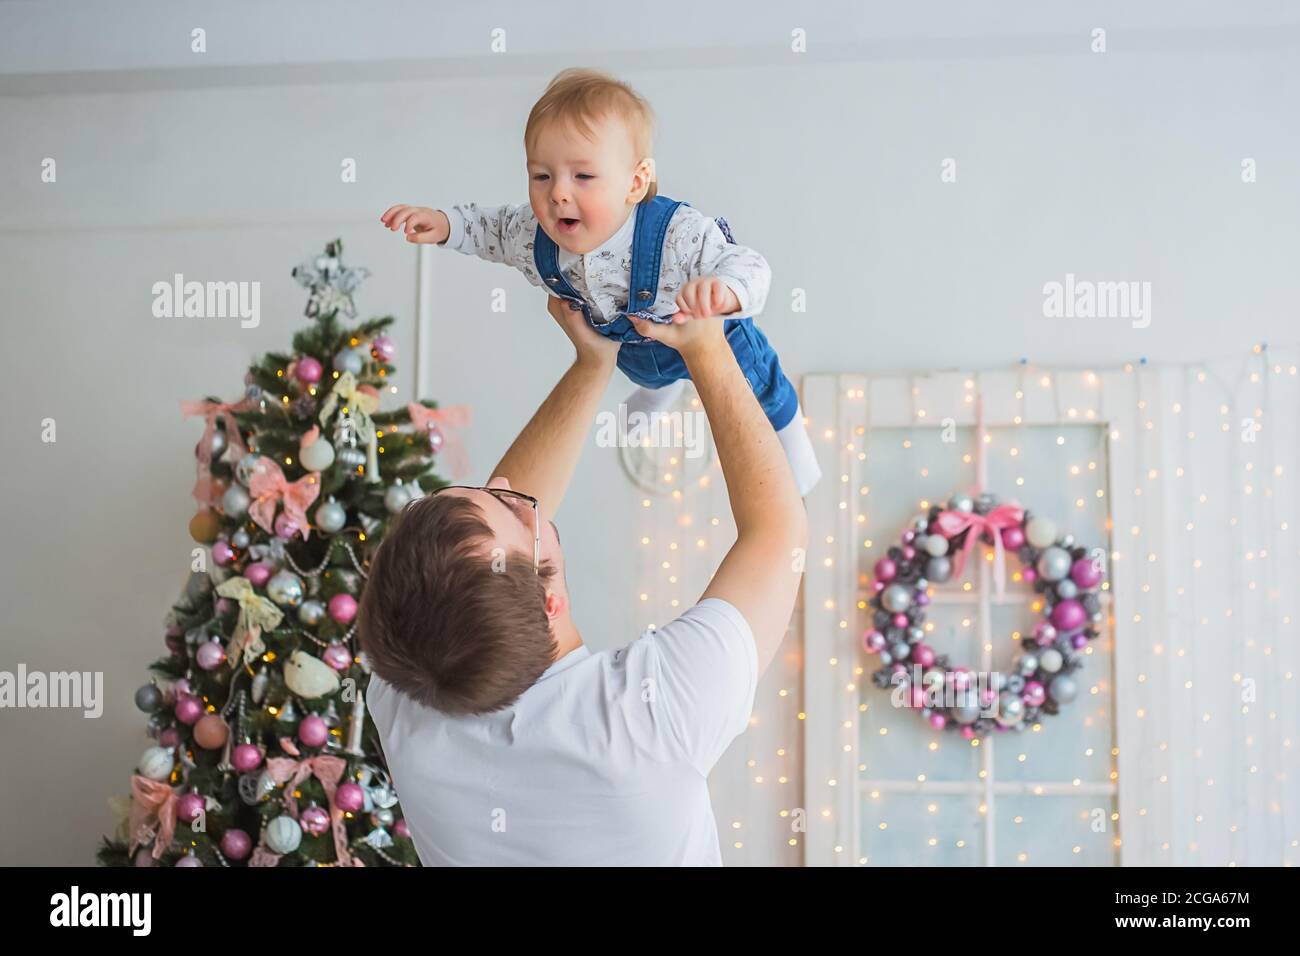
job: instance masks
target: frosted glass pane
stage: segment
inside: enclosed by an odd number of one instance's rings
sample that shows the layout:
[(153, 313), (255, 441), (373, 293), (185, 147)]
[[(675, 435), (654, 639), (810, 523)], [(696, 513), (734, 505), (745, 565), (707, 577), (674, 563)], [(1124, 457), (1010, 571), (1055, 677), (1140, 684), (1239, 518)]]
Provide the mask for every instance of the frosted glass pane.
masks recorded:
[(983, 820), (978, 812), (979, 798), (975, 795), (930, 795), (907, 793), (881, 793), (874, 797), (869, 792), (862, 797), (861, 829), (862, 844), (860, 858), (866, 856), (866, 866), (980, 866), (984, 864)]
[[(1118, 866), (1118, 848), (1113, 845), (1118, 836), (1114, 801), (1111, 797), (1073, 796), (1002, 796), (997, 798), (994, 826), (997, 865), (1072, 866)], [(1098, 832), (1093, 828), (1098, 825), (1105, 828)]]

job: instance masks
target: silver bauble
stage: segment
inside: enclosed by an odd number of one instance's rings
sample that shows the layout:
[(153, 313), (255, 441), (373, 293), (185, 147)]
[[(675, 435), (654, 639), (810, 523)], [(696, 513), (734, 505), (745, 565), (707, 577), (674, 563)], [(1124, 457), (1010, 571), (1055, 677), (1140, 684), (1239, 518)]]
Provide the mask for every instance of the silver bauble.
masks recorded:
[(1040, 668), (1046, 673), (1055, 673), (1059, 671), (1063, 663), (1063, 657), (1060, 651), (1053, 648), (1049, 648), (1040, 652), (1039, 659)]
[(926, 577), (937, 583), (943, 583), (949, 580), (952, 574), (951, 558), (945, 556), (930, 558), (926, 566)]
[(174, 763), (174, 754), (173, 749), (155, 746), (145, 750), (138, 764), (137, 769), (141, 775), (151, 780), (160, 781), (167, 779), (171, 774)]
[(254, 703), (260, 705), (265, 696), (269, 681), (269, 677), (265, 670), (260, 670), (254, 677), (251, 684), (251, 696)]
[(340, 449), (337, 453), (337, 460), (347, 471), (354, 471), (359, 467), (365, 464), (367, 459), (366, 452), (359, 448), (352, 446), (347, 446)]
[(370, 819), (372, 824), (377, 827), (388, 827), (392, 825), (394, 821), (394, 815), (390, 809), (382, 807), (377, 807), (371, 814)]
[(970, 495), (964, 494), (959, 494), (952, 497), (949, 503), (949, 509), (968, 513), (972, 512), (974, 508), (974, 502)]
[(399, 480), (395, 483), (389, 486), (384, 495), (384, 504), (387, 511), (391, 514), (398, 514), (411, 500), (410, 491)]
[(142, 711), (146, 713), (153, 713), (161, 707), (163, 700), (163, 694), (153, 682), (142, 686), (135, 693), (135, 705)]
[(1045, 580), (1054, 582), (1062, 580), (1070, 573), (1072, 562), (1070, 554), (1062, 548), (1052, 546), (1047, 548), (1040, 555), (1036, 564), (1037, 573)]
[(1074, 581), (1067, 577), (1059, 581), (1056, 585), (1055, 589), (1059, 598), (1063, 599), (1072, 599), (1078, 596), (1078, 588)]
[(319, 438), (300, 452), (299, 460), (303, 467), (309, 471), (320, 472), (329, 468), (335, 460), (335, 453), (332, 444), (324, 438)]
[(332, 497), (317, 509), (314, 520), (317, 528), (323, 532), (332, 534), (340, 530), (346, 524), (346, 509)]
[(228, 518), (237, 519), (241, 518), (246, 514), (250, 501), (248, 492), (241, 486), (237, 484), (232, 484), (227, 489), (222, 498), (222, 511)]
[(342, 373), (350, 372), (355, 376), (361, 373), (363, 365), (363, 359), (357, 351), (349, 349), (341, 351), (335, 355), (332, 364), (334, 369)]
[(304, 594), (304, 586), (302, 581), (295, 573), (285, 570), (280, 570), (268, 582), (266, 588), (268, 597), (277, 604), (286, 607), (296, 607), (302, 602)]
[(913, 529), (919, 532), (925, 532), (929, 524), (928, 518), (924, 515), (917, 515), (912, 520), (911, 525)]
[(934, 557), (940, 557), (946, 555), (949, 550), (949, 543), (947, 539), (940, 534), (928, 535), (924, 543), (924, 547), (927, 553)]
[(881, 599), (882, 606), (888, 610), (895, 613), (906, 611), (912, 603), (911, 589), (905, 585), (897, 584), (891, 584), (882, 592)]
[(264, 836), (267, 846), (274, 852), (282, 855), (293, 852), (298, 849), (302, 839), (302, 830), (298, 822), (289, 815), (280, 815), (271, 821), (266, 827)]
[(1023, 719), (1025, 706), (1023, 698), (1011, 693), (1004, 693), (998, 697), (998, 712), (995, 718), (998, 724), (1008, 727), (1015, 725)]
[(1033, 653), (1025, 653), (1019, 660), (1018, 665), (1018, 669), (1021, 674), (1027, 676), (1034, 674), (1038, 669), (1040, 663), (1038, 655)]
[(981, 708), (977, 698), (973, 695), (967, 695), (958, 701), (952, 712), (954, 717), (959, 724), (968, 725), (974, 723), (981, 715)]
[(901, 661), (907, 659), (910, 653), (910, 646), (904, 642), (898, 642), (890, 646), (890, 652), (893, 659)]
[(230, 544), (237, 549), (242, 549), (248, 547), (251, 541), (251, 538), (247, 530), (242, 527), (234, 531), (231, 535), (230, 540)]
[(326, 607), (322, 602), (312, 599), (303, 602), (298, 609), (298, 620), (306, 626), (314, 627), (318, 625), (324, 620), (326, 613)]
[(1053, 679), (1048, 688), (1049, 697), (1059, 703), (1069, 703), (1076, 698), (1078, 691), (1077, 683), (1070, 675), (1062, 674)]
[(258, 453), (249, 452), (242, 457), (235, 467), (235, 476), (237, 481), (244, 486), (248, 486), (257, 470), (261, 457)]
[(1056, 539), (1057, 531), (1055, 523), (1049, 519), (1035, 516), (1025, 525), (1025, 535), (1027, 540), (1033, 547), (1041, 549), (1050, 547)]

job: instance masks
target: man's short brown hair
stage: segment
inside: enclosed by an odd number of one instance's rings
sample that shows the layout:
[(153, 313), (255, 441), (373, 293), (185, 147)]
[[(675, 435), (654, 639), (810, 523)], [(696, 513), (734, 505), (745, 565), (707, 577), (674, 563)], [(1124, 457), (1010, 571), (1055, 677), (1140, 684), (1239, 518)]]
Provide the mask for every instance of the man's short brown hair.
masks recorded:
[(373, 672), (396, 689), (428, 707), (453, 715), (490, 713), (512, 704), (554, 661), (555, 644), (544, 607), (546, 585), (557, 569), (548, 561), (534, 574), (532, 552), (492, 553), (493, 534), (478, 504), (465, 496), (433, 495), (415, 500), (398, 514), (373, 558), (360, 604), (358, 636)]

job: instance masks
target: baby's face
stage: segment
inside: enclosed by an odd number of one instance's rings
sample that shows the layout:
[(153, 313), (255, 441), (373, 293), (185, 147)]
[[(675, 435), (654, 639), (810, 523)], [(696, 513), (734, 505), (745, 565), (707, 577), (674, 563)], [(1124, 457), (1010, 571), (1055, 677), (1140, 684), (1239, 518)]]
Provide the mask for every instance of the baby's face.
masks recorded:
[(593, 125), (594, 142), (563, 124), (553, 124), (541, 130), (527, 157), (530, 204), (545, 232), (564, 250), (582, 255), (600, 246), (622, 226), (640, 198), (649, 179), (649, 165), (642, 166), (625, 125), (616, 117), (608, 116)]

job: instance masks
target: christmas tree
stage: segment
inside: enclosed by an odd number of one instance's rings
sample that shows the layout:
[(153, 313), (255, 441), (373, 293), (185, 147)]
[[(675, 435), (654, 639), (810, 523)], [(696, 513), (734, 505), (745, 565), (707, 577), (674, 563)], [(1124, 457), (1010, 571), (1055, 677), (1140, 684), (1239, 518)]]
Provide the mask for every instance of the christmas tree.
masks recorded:
[(384, 332), (395, 320), (390, 316), (357, 323), (352, 295), (368, 271), (344, 265), (340, 240), (291, 273), (309, 291), (308, 326), (294, 335), (292, 354), (269, 353), (248, 370), (244, 398), (228, 405), (214, 398), (181, 404), (184, 415), (202, 415), (207, 425), (198, 446), (197, 513), (189, 525), (196, 546), (189, 581), (165, 620), (168, 655), (152, 664), (153, 679), (136, 692), (136, 705), (149, 715), (148, 732), (155, 740), (138, 763), (118, 834), (104, 840), (97, 857), (105, 865), (243, 866), (417, 865), (417, 858), (364, 700), (369, 670), (356, 645), (358, 606), (371, 558), (391, 520), (409, 501), (445, 484), (434, 473), (435, 458), (459, 452), (454, 428), (468, 423), (468, 411), (419, 401), (386, 413), (379, 410), (381, 394), (392, 387), (394, 344)]

